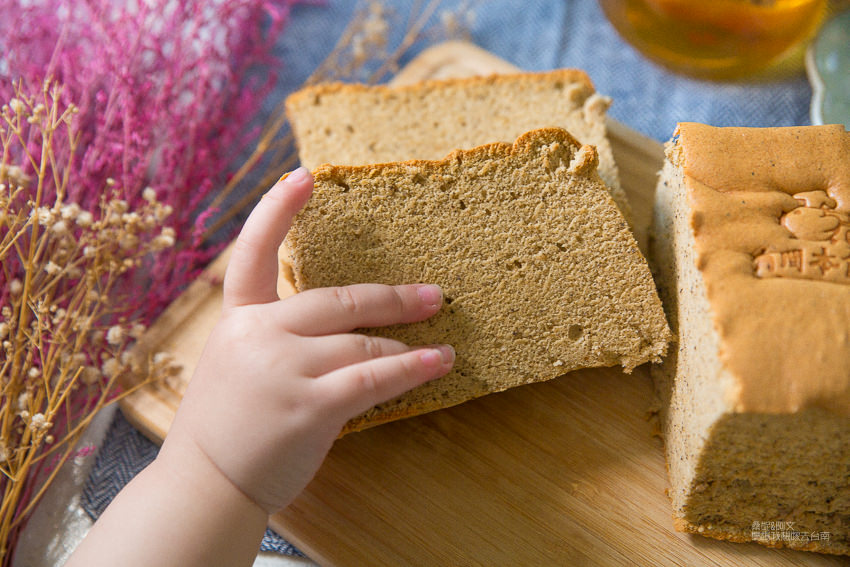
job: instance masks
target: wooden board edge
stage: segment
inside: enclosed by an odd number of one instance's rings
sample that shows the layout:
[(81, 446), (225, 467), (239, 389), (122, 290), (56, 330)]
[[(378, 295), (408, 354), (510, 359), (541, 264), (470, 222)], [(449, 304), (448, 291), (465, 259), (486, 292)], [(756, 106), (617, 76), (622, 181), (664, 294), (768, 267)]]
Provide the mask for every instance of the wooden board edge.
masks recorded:
[(636, 153), (640, 153), (661, 161), (664, 157), (664, 145), (656, 140), (642, 134), (620, 122), (610, 117), (607, 117), (606, 124), (609, 138), (615, 138), (623, 147), (627, 147), (631, 149)]
[(123, 415), (128, 422), (148, 439), (158, 445), (162, 444), (175, 415), (156, 393), (154, 389), (146, 387), (126, 396), (119, 401), (119, 407)]
[[(444, 42), (424, 50), (401, 69), (389, 83), (398, 86), (416, 83), (425, 80), (440, 78), (440, 69), (444, 68), (448, 62), (453, 62), (456, 66), (458, 59), (457, 55), (459, 51), (463, 52), (464, 61), (475, 61), (493, 70), (493, 74), (502, 73), (514, 73), (521, 72), (521, 69), (476, 45), (470, 42), (457, 40)], [(476, 65), (470, 65), (469, 70), (470, 75), (476, 74)]]

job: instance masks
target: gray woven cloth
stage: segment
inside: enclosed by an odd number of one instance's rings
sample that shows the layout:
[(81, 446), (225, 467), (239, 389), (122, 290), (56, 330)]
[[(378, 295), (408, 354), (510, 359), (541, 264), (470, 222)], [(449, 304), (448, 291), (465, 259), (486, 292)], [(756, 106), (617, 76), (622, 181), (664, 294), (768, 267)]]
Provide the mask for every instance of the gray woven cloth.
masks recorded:
[[(521, 68), (529, 70), (544, 70), (559, 67), (578, 67), (588, 72), (598, 91), (613, 98), (610, 116), (659, 142), (669, 139), (678, 121), (693, 121), (719, 126), (774, 126), (805, 125), (809, 123), (808, 108), (811, 92), (804, 75), (768, 83), (711, 83), (677, 76), (647, 61), (618, 37), (594, 0), (535, 0), (520, 2), (505, 0), (485, 0), (476, 2), (446, 1), (437, 13), (468, 4), (476, 16), (470, 29), (473, 42)], [(359, 4), (350, 0), (332, 0), (325, 5), (301, 6), (295, 8), (288, 26), (278, 46), (278, 54), (286, 66), (275, 93), (268, 101), (264, 110), (268, 114), (283, 97), (298, 88), (330, 51)], [(124, 485), (156, 455), (156, 446), (134, 431), (119, 414), (102, 447), (83, 496), (84, 507), (95, 519)], [(263, 549), (289, 554), (301, 553), (275, 533), (269, 532), (263, 542)], [(405, 22), (412, 5), (423, 3), (399, 0), (388, 3), (394, 20)], [(414, 45), (409, 57), (400, 61), (402, 66), (427, 44)]]
[[(95, 463), (84, 488), (81, 503), (82, 508), (95, 520), (102, 513), (121, 488), (143, 469), (154, 460), (158, 452), (158, 446), (151, 442), (132, 426), (119, 411), (109, 426), (105, 439), (98, 452)], [(271, 529), (267, 529), (259, 550), (303, 557), (303, 553)]]

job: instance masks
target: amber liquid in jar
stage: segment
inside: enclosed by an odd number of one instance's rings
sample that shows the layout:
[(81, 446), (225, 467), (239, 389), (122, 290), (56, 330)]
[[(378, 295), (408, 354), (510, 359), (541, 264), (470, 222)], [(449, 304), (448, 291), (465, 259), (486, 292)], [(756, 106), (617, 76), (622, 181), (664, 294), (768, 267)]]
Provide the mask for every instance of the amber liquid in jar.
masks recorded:
[(624, 38), (646, 56), (674, 70), (695, 76), (714, 79), (736, 78), (789, 70), (794, 64), (795, 55), (801, 55), (804, 46), (817, 30), (826, 12), (828, 0), (600, 0), (600, 4), (611, 23)]

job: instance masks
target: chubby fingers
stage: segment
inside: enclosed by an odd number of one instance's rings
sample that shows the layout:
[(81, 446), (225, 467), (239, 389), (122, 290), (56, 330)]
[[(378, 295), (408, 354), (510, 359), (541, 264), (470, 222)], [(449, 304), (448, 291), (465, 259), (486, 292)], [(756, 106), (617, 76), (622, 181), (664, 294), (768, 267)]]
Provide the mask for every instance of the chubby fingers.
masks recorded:
[(358, 328), (383, 326), (421, 321), (435, 314), (443, 304), (442, 292), (438, 286), (426, 284), (416, 284), (392, 286), (380, 284), (356, 284), (349, 286), (311, 289), (286, 299), (280, 303), (280, 314), (284, 326), (291, 332), (306, 336), (314, 336), (348, 332)]
[(309, 171), (301, 167), (280, 180), (264, 196), (247, 219), (236, 241), (224, 279), (224, 307), (273, 302), (277, 300), (278, 248), (286, 235), (296, 214), (305, 204), (312, 193), (313, 179)]
[(315, 386), (321, 390), (319, 394), (330, 410), (346, 420), (359, 414), (378, 404), (394, 398), (426, 382), (443, 376), (451, 369), (455, 359), (454, 349), (447, 345), (417, 349), (395, 355), (382, 357), (340, 368), (321, 377), (315, 382)]
[(300, 341), (302, 351), (310, 353), (309, 357), (305, 357), (300, 369), (309, 376), (317, 377), (342, 367), (385, 356), (390, 356), (407, 352), (413, 349), (403, 342), (387, 338), (354, 333), (349, 334), (340, 334), (318, 337), (299, 337), (295, 340)]

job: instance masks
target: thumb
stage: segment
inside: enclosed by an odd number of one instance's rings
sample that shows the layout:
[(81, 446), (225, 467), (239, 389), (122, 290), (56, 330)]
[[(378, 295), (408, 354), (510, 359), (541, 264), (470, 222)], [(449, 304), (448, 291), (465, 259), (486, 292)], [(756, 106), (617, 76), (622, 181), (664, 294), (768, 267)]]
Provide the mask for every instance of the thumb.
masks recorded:
[(300, 167), (279, 180), (263, 197), (248, 217), (236, 241), (224, 278), (224, 307), (252, 304), (277, 301), (278, 249), (289, 229), (296, 214), (306, 203), (312, 193), (313, 185), (312, 175), (306, 168)]

